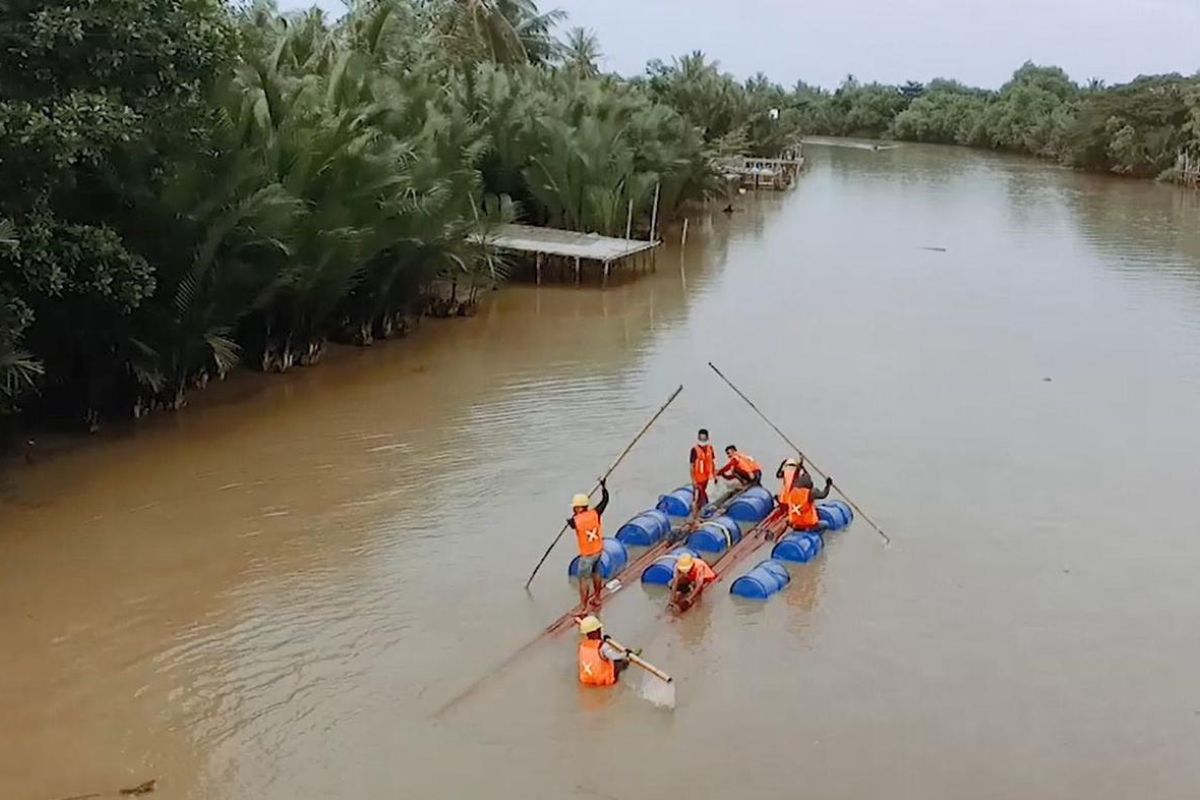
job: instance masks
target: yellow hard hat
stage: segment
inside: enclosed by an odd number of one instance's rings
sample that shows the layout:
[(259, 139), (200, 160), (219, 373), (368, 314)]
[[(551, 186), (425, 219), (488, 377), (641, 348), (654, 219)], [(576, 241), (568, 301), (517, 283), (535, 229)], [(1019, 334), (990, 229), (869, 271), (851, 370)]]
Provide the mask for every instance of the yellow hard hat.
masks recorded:
[(602, 625), (601, 621), (594, 615), (588, 615), (579, 620), (579, 627), (581, 635), (586, 635), (601, 629)]
[(676, 570), (682, 572), (687, 572), (691, 570), (694, 565), (695, 558), (691, 555), (686, 553), (679, 557), (676, 563)]
[(786, 467), (799, 467), (800, 463), (797, 459), (793, 458), (789, 458), (785, 460), (784, 465)]
[(572, 508), (581, 507), (588, 507), (590, 504), (590, 499), (588, 495), (584, 494), (575, 494), (572, 499)]

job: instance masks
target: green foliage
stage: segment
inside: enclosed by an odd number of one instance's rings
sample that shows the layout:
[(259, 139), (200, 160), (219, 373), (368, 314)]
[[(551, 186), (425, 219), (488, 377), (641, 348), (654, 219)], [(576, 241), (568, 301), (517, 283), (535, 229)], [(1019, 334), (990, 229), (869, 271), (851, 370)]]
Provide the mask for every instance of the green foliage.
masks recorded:
[(1200, 79), (1157, 75), (1122, 86), (1076, 85), (1058, 68), (1024, 64), (997, 93), (942, 80), (893, 86), (847, 79), (832, 93), (800, 82), (787, 90), (761, 74), (741, 83), (699, 52), (648, 66), (645, 76), (627, 80), (599, 74), (600, 47), (593, 34), (574, 28), (561, 43), (553, 36), (560, 12), (541, 12), (533, 0), (355, 0), (336, 23), (317, 10), (281, 16), (271, 0), (236, 6), (217, 0), (9, 0), (0, 12), (0, 414), (23, 408), (45, 417), (94, 426), (101, 417), (182, 404), (187, 390), (245, 361), (273, 371), (318, 359), (327, 338), (366, 344), (422, 311), (437, 281), (474, 293), (503, 279), (510, 265), (486, 244), (492, 226), (517, 220), (622, 236), (631, 210), (639, 235), (647, 229), (657, 189), (663, 215), (721, 190), (721, 160), (740, 155), (779, 156), (807, 133), (866, 135), (983, 146), (1055, 158), (1076, 166), (1134, 175), (1171, 174), (1181, 153), (1200, 161)]
[(155, 405), (179, 407), (190, 387), (223, 375), (241, 359), (274, 371), (317, 360), (328, 337), (366, 344), (422, 311), (430, 283), (443, 280), (473, 292), (502, 280), (509, 265), (485, 244), (490, 226), (518, 218), (622, 235), (631, 202), (639, 228), (649, 216), (655, 186), (661, 184), (664, 210), (714, 189), (714, 165), (701, 135), (682, 115), (655, 100), (645, 88), (598, 76), (595, 37), (576, 31), (564, 49), (551, 37), (559, 12), (541, 13), (531, 0), (370, 0), (356, 3), (333, 25), (319, 10), (281, 16), (270, 1), (233, 9), (216, 0), (87, 0), (71, 6), (24, 1), (0, 8), (0, 180), (0, 230), (0, 411), (28, 397), (41, 415), (89, 423)]
[(1175, 177), (1174, 166), (1184, 152), (1200, 159), (1200, 77), (1184, 78), (1178, 75), (1141, 77), (1126, 85), (1108, 86), (1094, 78), (1081, 88), (1059, 68), (1025, 63), (998, 92), (972, 88), (953, 80), (935, 79), (923, 87), (910, 81), (903, 86), (860, 85), (851, 75), (832, 95), (799, 83), (791, 95), (791, 107), (801, 115), (801, 130), (815, 134), (891, 136), (902, 140), (986, 147), (1048, 158), (1081, 168), (1145, 177)]

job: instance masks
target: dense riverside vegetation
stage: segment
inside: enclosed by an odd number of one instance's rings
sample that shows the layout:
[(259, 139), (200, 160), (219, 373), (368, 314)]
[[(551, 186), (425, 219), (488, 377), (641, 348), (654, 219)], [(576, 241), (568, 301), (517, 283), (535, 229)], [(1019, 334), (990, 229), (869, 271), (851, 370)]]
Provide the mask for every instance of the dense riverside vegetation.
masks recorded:
[(188, 391), (242, 363), (277, 371), (318, 360), (327, 340), (366, 344), (401, 331), (428, 308), (434, 283), (471, 293), (504, 278), (506, 263), (484, 244), (490, 225), (513, 220), (623, 236), (630, 204), (638, 231), (645, 234), (657, 187), (665, 214), (725, 190), (720, 160), (739, 154), (778, 156), (805, 134), (861, 134), (992, 147), (1054, 158), (1081, 167), (1151, 177), (1170, 170), (1182, 151), (1200, 158), (1200, 80), (1176, 76), (1144, 77), (1122, 87), (1078, 86), (1058, 69), (1025, 65), (996, 93), (948, 81), (890, 86), (847, 80), (834, 92), (799, 84), (789, 91), (760, 76), (741, 83), (699, 53), (651, 65), (632, 80), (600, 73), (601, 44), (586, 30), (557, 31), (562, 14), (541, 11), (532, 0), (361, 0), (337, 23), (314, 12), (282, 15), (271, 5), (234, 6), (222, 0), (10, 0), (0, 12), (0, 418), (22, 409), (39, 423), (95, 426), (103, 419), (182, 405)]

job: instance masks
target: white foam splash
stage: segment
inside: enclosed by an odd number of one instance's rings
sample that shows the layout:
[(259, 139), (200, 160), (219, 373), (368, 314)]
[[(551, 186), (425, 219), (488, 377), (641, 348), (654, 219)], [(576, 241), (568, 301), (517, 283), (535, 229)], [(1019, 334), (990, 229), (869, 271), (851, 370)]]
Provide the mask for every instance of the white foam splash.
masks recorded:
[(657, 707), (672, 710), (676, 707), (676, 692), (675, 683), (664, 681), (650, 674), (644, 675), (639, 688), (639, 695), (653, 704)]

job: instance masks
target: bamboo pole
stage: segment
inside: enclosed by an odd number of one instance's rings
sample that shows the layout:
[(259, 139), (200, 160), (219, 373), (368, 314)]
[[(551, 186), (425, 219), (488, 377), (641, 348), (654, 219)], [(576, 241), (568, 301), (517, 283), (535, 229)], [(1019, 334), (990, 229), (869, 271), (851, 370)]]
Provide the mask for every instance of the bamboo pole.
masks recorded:
[(633, 200), (631, 197), (628, 204), (627, 221), (626, 232), (625, 236), (626, 240), (630, 240), (632, 236), (633, 206)]
[(661, 185), (661, 181), (656, 186), (653, 206), (649, 241), (652, 243), (656, 241), (656, 235)]

